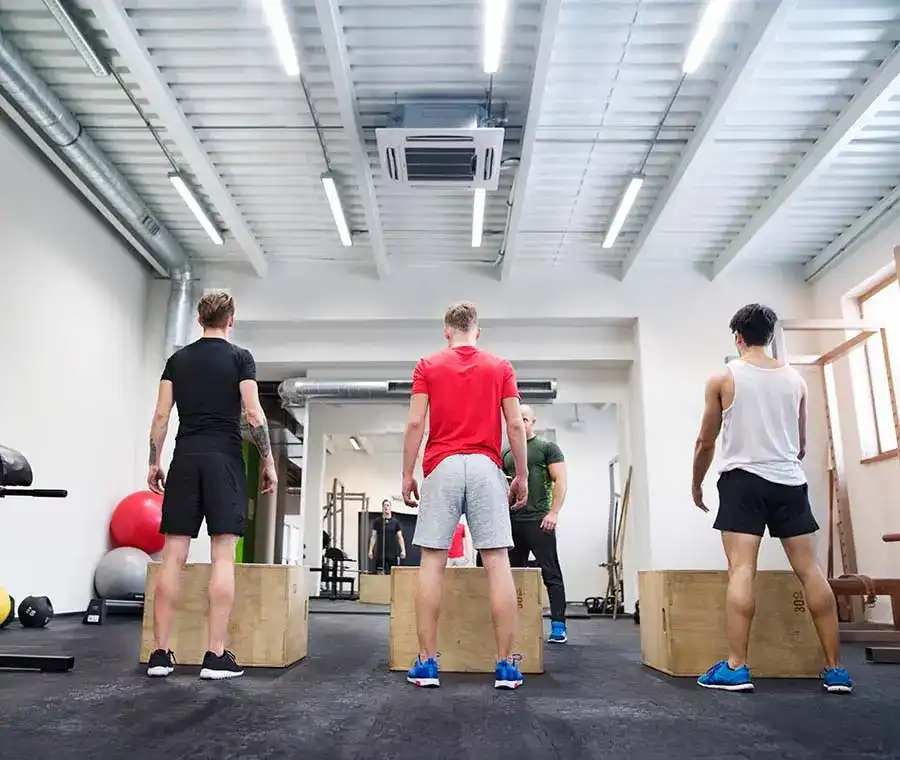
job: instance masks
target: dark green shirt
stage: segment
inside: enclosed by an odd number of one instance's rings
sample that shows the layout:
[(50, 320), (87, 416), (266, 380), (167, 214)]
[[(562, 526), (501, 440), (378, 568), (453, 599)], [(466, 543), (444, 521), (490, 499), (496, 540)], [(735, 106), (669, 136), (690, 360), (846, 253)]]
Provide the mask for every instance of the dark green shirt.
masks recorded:
[[(564, 462), (563, 453), (557, 444), (534, 435), (527, 443), (528, 486), (529, 494), (526, 504), (521, 510), (511, 510), (512, 519), (516, 521), (532, 521), (541, 520), (549, 512), (552, 501), (553, 485), (549, 475), (549, 465)], [(503, 470), (508, 477), (514, 477), (515, 473), (514, 458), (510, 449), (503, 451)]]

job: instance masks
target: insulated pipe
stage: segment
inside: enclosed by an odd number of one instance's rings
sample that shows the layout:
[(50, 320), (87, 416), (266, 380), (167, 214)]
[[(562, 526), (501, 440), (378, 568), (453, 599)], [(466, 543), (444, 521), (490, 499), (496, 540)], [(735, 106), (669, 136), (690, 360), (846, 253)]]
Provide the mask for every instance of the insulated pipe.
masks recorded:
[[(412, 385), (411, 381), (326, 381), (322, 382), (310, 381), (300, 378), (284, 380), (279, 386), (278, 392), (285, 406), (302, 406), (310, 399), (373, 400), (389, 400), (403, 401), (408, 400), (411, 394)], [(523, 401), (553, 401), (557, 395), (557, 380), (518, 380), (518, 390)]]
[(65, 157), (81, 176), (109, 205), (129, 229), (147, 245), (148, 251), (165, 271), (171, 273), (188, 267), (188, 258), (184, 250), (150, 210), (139, 196), (54, 93), (23, 58), (9, 40), (0, 32), (0, 90), (30, 119), (61, 155)]
[(165, 354), (166, 358), (188, 343), (193, 318), (194, 302), (194, 281), (191, 269), (186, 267), (171, 274), (170, 292), (167, 306), (165, 332)]

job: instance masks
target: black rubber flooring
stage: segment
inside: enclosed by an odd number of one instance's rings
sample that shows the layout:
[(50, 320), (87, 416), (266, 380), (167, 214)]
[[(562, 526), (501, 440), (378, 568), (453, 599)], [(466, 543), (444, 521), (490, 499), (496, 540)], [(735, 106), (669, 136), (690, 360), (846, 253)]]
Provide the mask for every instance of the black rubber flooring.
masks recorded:
[(631, 620), (572, 620), (569, 645), (546, 648), (546, 675), (529, 677), (518, 692), (494, 692), (489, 677), (446, 674), (439, 690), (417, 690), (387, 668), (387, 616), (318, 614), (310, 616), (310, 658), (287, 671), (254, 671), (232, 682), (200, 682), (190, 667), (163, 681), (146, 679), (138, 665), (139, 620), (113, 618), (104, 628), (82, 627), (77, 619), (56, 619), (48, 629), (30, 632), (16, 625), (0, 633), (0, 651), (72, 652), (77, 668), (69, 674), (0, 673), (0, 758), (36, 760), (167, 760), (302, 759), (531, 760), (537, 758), (631, 760), (873, 760), (900, 757), (900, 666), (863, 664), (862, 649), (849, 649), (846, 658), (857, 681), (857, 692), (849, 697), (823, 694), (816, 681), (758, 681), (755, 695), (704, 692), (692, 680), (667, 678), (639, 665), (638, 629)]

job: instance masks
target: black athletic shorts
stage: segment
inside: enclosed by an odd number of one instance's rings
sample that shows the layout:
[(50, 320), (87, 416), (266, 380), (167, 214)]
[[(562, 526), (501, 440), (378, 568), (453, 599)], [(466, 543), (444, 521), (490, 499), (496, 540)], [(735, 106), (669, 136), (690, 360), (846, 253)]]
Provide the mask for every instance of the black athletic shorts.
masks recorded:
[(164, 496), (162, 520), (160, 530), (161, 534), (197, 537), (202, 523), (205, 517), (208, 535), (243, 535), (247, 506), (247, 488), (243, 461), (241, 457), (219, 452), (199, 453), (175, 453), (167, 474)]
[(740, 468), (722, 473), (718, 481), (719, 507), (714, 528), (720, 531), (763, 536), (767, 527), (772, 538), (784, 539), (813, 533), (820, 530), (811, 508), (806, 484), (793, 486), (775, 483)]

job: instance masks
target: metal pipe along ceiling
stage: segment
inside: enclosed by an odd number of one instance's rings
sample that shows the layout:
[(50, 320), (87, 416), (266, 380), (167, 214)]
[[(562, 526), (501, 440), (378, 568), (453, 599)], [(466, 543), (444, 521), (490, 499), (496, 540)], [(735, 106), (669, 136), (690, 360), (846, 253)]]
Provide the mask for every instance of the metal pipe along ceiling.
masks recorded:
[[(354, 400), (408, 400), (411, 394), (412, 385), (411, 381), (309, 381), (299, 378), (285, 380), (279, 385), (278, 392), (285, 406), (302, 406), (311, 399)], [(520, 380), (517, 384), (522, 401), (553, 401), (557, 395), (557, 381), (553, 379), (546, 380)]]
[(164, 269), (171, 274), (182, 271), (190, 272), (188, 257), (183, 249), (149, 209), (143, 201), (47, 85), (40, 78), (9, 41), (0, 33), (0, 89), (23, 111), (91, 186), (104, 198), (139, 239), (145, 242), (150, 252)]

